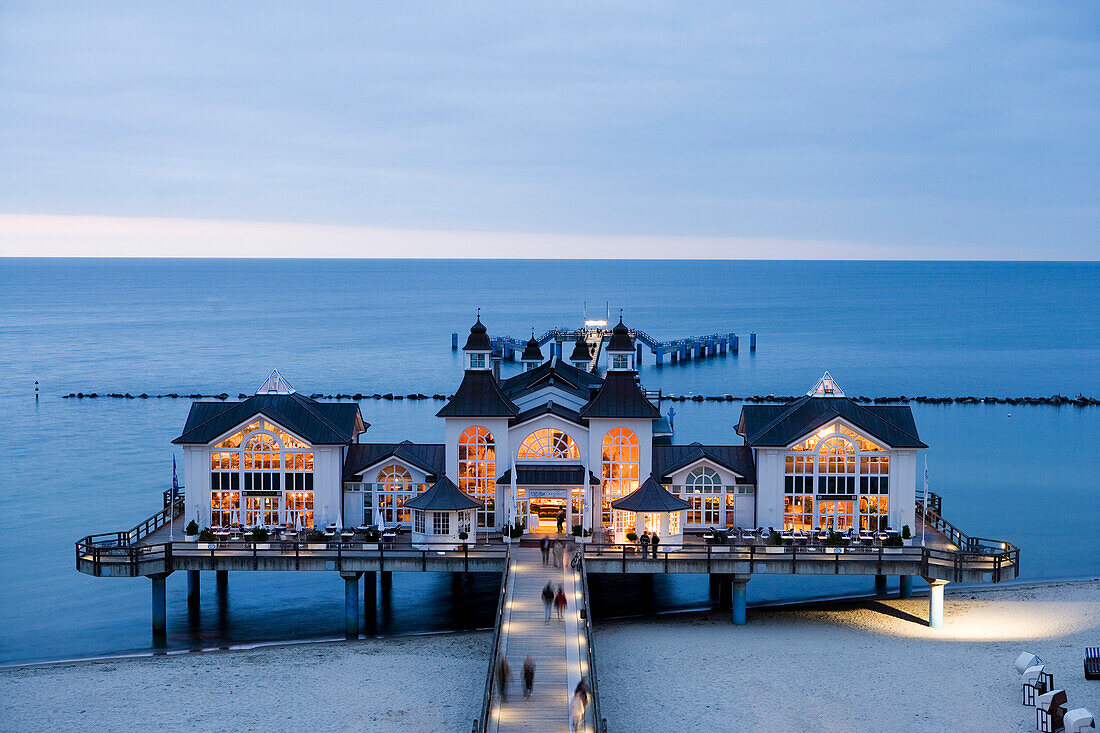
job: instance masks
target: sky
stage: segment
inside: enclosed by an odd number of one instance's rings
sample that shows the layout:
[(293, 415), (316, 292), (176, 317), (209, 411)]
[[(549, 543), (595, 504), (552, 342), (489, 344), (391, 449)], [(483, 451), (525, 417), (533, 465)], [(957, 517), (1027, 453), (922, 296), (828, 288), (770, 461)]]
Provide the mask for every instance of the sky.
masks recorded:
[(0, 255), (359, 257), (575, 257), (827, 259), (1100, 259), (1100, 3), (970, 2), (685, 3), (636, 2), (378, 3), (322, 2), (4, 2), (0, 4)]

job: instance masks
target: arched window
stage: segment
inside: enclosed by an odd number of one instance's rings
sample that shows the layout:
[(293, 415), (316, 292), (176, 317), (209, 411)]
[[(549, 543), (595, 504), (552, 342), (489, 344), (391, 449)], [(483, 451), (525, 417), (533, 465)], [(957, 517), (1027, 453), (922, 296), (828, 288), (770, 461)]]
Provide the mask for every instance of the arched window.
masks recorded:
[(412, 478), (408, 470), (398, 464), (392, 464), (381, 469), (376, 477), (376, 481), (378, 493), (378, 504), (383, 519), (387, 524), (406, 523), (410, 521), (408, 510), (404, 508), (405, 501), (414, 497), (416, 493), (412, 483)]
[(687, 524), (705, 527), (715, 527), (723, 525), (721, 511), (723, 503), (721, 478), (717, 472), (710, 468), (705, 466), (694, 469), (685, 479), (683, 498), (690, 503), (687, 513)]
[[(605, 435), (602, 446), (603, 512), (604, 526), (611, 526), (611, 499), (629, 494), (638, 487), (640, 454), (638, 438), (632, 431), (626, 428), (614, 428)], [(620, 515), (627, 514), (621, 511)]]
[(573, 439), (566, 433), (557, 429), (548, 428), (533, 431), (522, 443), (517, 456), (518, 460), (579, 460), (579, 451)]
[(819, 498), (817, 502), (819, 526), (840, 531), (848, 530), (853, 526), (854, 500), (856, 480), (856, 467), (855, 446), (844, 437), (833, 437), (823, 441), (818, 449), (817, 484), (817, 493)]
[(478, 510), (478, 527), (495, 527), (495, 444), (493, 436), (486, 427), (474, 426), (465, 430), (459, 437), (458, 452), (458, 465), (459, 487), (462, 491), (485, 503)]
[(700, 467), (689, 473), (685, 480), (685, 487), (686, 491), (696, 493), (713, 493), (721, 491), (721, 480), (719, 474), (709, 467)]
[(308, 445), (266, 420), (256, 420), (216, 444), (211, 451), (211, 526), (224, 526), (237, 523), (249, 525), (293, 524), (300, 518), (303, 526), (313, 526), (313, 453)]

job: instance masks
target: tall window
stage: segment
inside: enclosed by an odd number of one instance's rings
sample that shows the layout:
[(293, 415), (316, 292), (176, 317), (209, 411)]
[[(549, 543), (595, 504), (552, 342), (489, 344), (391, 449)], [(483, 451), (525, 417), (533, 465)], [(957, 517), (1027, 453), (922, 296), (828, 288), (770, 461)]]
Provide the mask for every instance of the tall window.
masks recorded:
[(534, 431), (522, 443), (516, 457), (520, 460), (579, 460), (579, 451), (573, 439), (566, 433), (557, 429), (548, 428)]
[(296, 527), (300, 520), (302, 527), (312, 528), (314, 524), (314, 495), (312, 491), (295, 491), (286, 493), (287, 500), (286, 505), (288, 514), (287, 519), (288, 524)]
[[(312, 524), (313, 461), (314, 455), (310, 447), (281, 428), (265, 420), (256, 420), (216, 444), (211, 450), (211, 526), (221, 526), (241, 522), (248, 524), (275, 524), (294, 521), (294, 516), (280, 511), (280, 507), (300, 507), (304, 527)], [(302, 496), (291, 497), (291, 491)]]
[(460, 436), (458, 447), (458, 463), (459, 489), (484, 503), (478, 510), (478, 527), (491, 528), (495, 526), (495, 445), (493, 436), (485, 427), (475, 426), (466, 429)]
[(886, 526), (888, 522), (889, 457), (881, 446), (839, 423), (833, 423), (791, 448), (791, 454), (785, 457), (784, 525), (789, 529), (829, 528), (843, 530), (855, 526), (873, 529)]
[[(640, 451), (638, 438), (630, 429), (620, 427), (610, 430), (603, 438), (602, 452), (603, 505), (602, 510), (604, 526), (611, 526), (611, 500), (628, 494), (638, 488)], [(618, 512), (619, 516), (629, 513)], [(622, 521), (628, 521), (624, 516)]]
[(683, 489), (683, 497), (690, 505), (687, 511), (687, 521), (689, 525), (716, 527), (722, 525), (723, 489), (719, 473), (708, 467), (699, 467), (687, 475)]
[(433, 534), (440, 535), (446, 535), (450, 534), (450, 514), (447, 512), (433, 512)]
[(814, 528), (813, 505), (814, 458), (810, 456), (787, 456), (785, 460), (784, 509), (784, 527), (788, 530), (808, 531)]
[(393, 464), (382, 469), (378, 474), (376, 478), (378, 492), (378, 503), (383, 519), (387, 524), (406, 523), (410, 521), (409, 510), (404, 508), (405, 501), (414, 497), (416, 493), (412, 483), (411, 475), (405, 468), (397, 464)]

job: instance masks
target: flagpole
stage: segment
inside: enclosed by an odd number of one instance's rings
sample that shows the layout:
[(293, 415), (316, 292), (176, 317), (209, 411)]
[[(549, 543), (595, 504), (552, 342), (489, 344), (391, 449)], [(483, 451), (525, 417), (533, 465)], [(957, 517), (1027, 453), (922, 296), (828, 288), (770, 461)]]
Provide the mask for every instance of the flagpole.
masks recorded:
[(922, 550), (925, 546), (925, 539), (927, 526), (928, 492), (928, 477), (927, 452), (924, 456), (925, 462), (923, 482), (924, 494), (924, 510), (922, 518)]

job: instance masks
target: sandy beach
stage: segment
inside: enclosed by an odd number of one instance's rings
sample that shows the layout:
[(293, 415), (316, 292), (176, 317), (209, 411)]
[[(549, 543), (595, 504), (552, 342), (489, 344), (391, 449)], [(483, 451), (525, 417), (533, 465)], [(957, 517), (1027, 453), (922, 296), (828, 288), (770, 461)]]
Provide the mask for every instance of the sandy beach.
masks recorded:
[(1092, 581), (968, 590), (947, 593), (943, 630), (927, 628), (927, 597), (767, 610), (750, 608), (747, 626), (732, 627), (726, 613), (661, 619), (629, 620), (597, 625), (595, 643), (603, 715), (615, 731), (689, 730), (962, 731), (1034, 731), (1035, 712), (1021, 705), (1019, 679), (1011, 663), (1024, 649), (1039, 654), (1053, 671), (1056, 686), (1067, 690), (1070, 707), (1085, 707), (1100, 715), (1100, 682), (1084, 680), (1082, 661), (1084, 646), (1100, 644), (1100, 582)]
[[(1011, 662), (1024, 649), (1040, 654), (1054, 671), (1056, 686), (1067, 688), (1070, 704), (1100, 712), (1100, 683), (1084, 681), (1081, 663), (1083, 647), (1100, 643), (1100, 581), (1040, 584), (948, 592), (943, 630), (926, 628), (927, 599), (840, 602), (774, 609), (750, 609), (748, 626), (733, 627), (724, 612), (597, 623), (596, 645), (603, 710), (612, 731), (684, 730), (1033, 731), (1035, 713), (1020, 704), (1020, 686)], [(0, 712), (3, 730), (140, 729), (221, 731), (306, 729), (380, 731), (464, 731), (477, 714), (492, 634), (478, 632), (18, 668), (0, 670)]]

